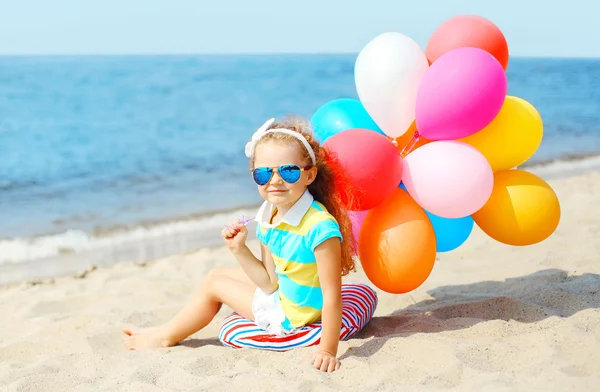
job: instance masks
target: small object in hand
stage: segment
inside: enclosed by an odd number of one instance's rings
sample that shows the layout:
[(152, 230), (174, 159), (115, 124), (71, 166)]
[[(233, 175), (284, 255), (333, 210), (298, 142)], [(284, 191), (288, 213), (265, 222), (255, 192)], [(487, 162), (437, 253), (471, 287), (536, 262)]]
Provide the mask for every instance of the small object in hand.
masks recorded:
[[(254, 217), (250, 218), (246, 219), (245, 220), (243, 214), (241, 220), (240, 218), (240, 223), (246, 226), (252, 221), (256, 218)], [(224, 226), (233, 230), (237, 230), (233, 227), (228, 225), (224, 225)]]

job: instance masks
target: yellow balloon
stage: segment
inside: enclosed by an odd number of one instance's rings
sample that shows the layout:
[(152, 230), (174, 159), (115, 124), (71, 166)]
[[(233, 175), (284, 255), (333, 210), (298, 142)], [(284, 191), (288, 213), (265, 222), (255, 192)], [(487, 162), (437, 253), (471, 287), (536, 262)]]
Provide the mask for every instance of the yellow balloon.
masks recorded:
[(543, 133), (543, 124), (541, 116), (534, 106), (519, 97), (507, 96), (499, 113), (493, 121), (485, 128), (470, 136), (458, 140), (471, 145), (480, 151), (487, 159), (494, 172), (510, 169), (527, 161), (537, 150), (541, 144)]
[(484, 232), (492, 238), (504, 244), (519, 246), (535, 244), (548, 238), (556, 229), (560, 220), (561, 210), (558, 198), (555, 192), (544, 180), (529, 172), (522, 170), (506, 170), (494, 174), (494, 188), (488, 201), (481, 209), (472, 215), (475, 222)]

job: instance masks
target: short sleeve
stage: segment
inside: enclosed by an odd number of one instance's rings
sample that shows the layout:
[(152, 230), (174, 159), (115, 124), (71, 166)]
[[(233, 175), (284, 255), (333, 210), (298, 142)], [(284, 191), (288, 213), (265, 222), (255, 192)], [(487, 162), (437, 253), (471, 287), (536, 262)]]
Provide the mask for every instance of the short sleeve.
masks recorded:
[(260, 224), (258, 224), (256, 230), (256, 236), (259, 241), (264, 244), (267, 245), (268, 243), (266, 236), (266, 232), (268, 232), (262, 228)]
[(308, 237), (308, 245), (313, 252), (320, 244), (329, 239), (335, 237), (339, 237), (342, 241), (342, 236), (339, 225), (335, 220), (330, 219), (326, 219), (318, 222), (309, 230)]

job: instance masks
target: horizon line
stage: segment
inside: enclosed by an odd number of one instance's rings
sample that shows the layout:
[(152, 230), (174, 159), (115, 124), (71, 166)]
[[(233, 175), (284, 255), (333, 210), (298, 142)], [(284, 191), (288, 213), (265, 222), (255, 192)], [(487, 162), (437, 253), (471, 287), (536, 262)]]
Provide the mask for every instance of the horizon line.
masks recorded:
[[(69, 53), (65, 52), (49, 53), (0, 53), (0, 57), (124, 57), (161, 56), (165, 57), (188, 56), (258, 56), (256, 55), (269, 56), (318, 55), (337, 55), (341, 56), (358, 55), (361, 51), (333, 52), (322, 51), (310, 52), (299, 51), (297, 52), (289, 52), (263, 51), (249, 52), (241, 51), (239, 52), (143, 52), (117, 52), (91, 53)], [(509, 55), (509, 58), (554, 59), (600, 59), (600, 56), (572, 55)]]

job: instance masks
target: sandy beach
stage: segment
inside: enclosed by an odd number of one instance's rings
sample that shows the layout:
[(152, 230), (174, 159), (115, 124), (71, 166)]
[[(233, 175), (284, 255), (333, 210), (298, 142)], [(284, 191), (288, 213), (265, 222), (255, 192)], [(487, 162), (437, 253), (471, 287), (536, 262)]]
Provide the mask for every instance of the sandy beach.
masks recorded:
[[(379, 305), (372, 321), (356, 338), (340, 343), (341, 370), (332, 374), (321, 373), (311, 367), (312, 347), (283, 353), (225, 348), (216, 338), (219, 324), (230, 311), (225, 306), (209, 326), (173, 348), (130, 352), (124, 348), (122, 326), (151, 326), (165, 321), (180, 309), (210, 268), (235, 266), (236, 262), (224, 247), (210, 248), (140, 264), (124, 263), (57, 278), (6, 286), (0, 290), (0, 391), (231, 391), (235, 390), (338, 391), (343, 390), (380, 391), (446, 390), (475, 391), (600, 391), (600, 175), (599, 171), (592, 172), (549, 181), (561, 200), (562, 220), (555, 234), (542, 243), (527, 247), (512, 247), (495, 242), (477, 228), (466, 244), (451, 253), (440, 254), (430, 278), (414, 292), (396, 296), (378, 290)], [(344, 280), (369, 282), (360, 270)], [(253, 240), (250, 247), (256, 251), (259, 245)]]

